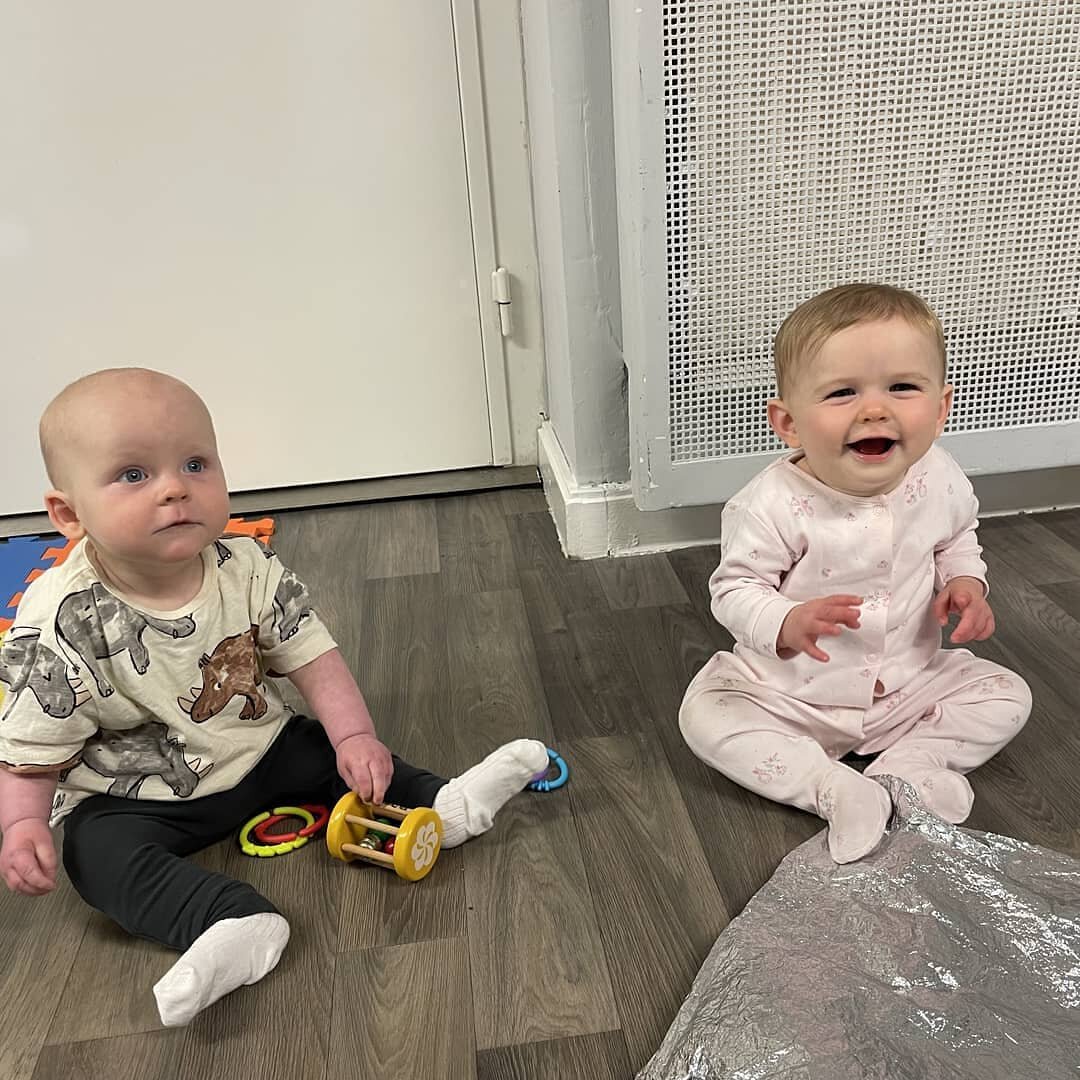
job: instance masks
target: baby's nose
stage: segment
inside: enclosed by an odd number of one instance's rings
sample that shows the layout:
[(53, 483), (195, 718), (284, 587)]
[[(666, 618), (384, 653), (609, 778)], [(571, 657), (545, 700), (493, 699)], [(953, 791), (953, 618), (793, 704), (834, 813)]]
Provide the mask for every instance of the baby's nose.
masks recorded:
[(162, 498), (164, 502), (180, 501), (186, 499), (188, 495), (186, 486), (180, 478), (172, 477), (165, 481), (162, 491)]
[(884, 419), (887, 415), (887, 408), (884, 400), (876, 397), (869, 397), (864, 400), (861, 411), (861, 417), (865, 420), (870, 421)]

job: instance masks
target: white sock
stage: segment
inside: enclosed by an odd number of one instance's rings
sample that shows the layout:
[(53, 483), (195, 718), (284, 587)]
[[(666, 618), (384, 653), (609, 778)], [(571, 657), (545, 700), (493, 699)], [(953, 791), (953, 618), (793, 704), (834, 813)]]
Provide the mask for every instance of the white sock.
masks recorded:
[(257, 983), (276, 966), (290, 936), (289, 924), (280, 914), (266, 912), (240, 918), (225, 919), (215, 923), (200, 935), (153, 988), (162, 1024), (171, 1027), (186, 1025), (202, 1010), (239, 986)]
[(449, 781), (436, 795), (433, 807), (442, 819), (444, 830), (442, 846), (446, 848), (455, 847), (491, 828), (495, 814), (512, 797), (523, 790), (529, 782), (549, 761), (544, 743), (535, 740), (519, 739), (505, 744), (459, 776)]
[(856, 861), (871, 853), (880, 843), (892, 812), (892, 804), (888, 793), (883, 786), (844, 765), (834, 764), (828, 771), (819, 787), (817, 801), (819, 814), (829, 822), (828, 845), (834, 861), (841, 864)]

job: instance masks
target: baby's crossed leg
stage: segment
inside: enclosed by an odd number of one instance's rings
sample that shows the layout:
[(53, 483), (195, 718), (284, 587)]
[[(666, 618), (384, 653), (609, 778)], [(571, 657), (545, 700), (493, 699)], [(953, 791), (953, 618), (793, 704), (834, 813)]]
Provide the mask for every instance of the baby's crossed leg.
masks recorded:
[(788, 698), (787, 702), (806, 715), (795, 720), (771, 711), (746, 693), (728, 688), (691, 687), (680, 711), (680, 724), (685, 740), (698, 757), (740, 785), (764, 797), (817, 814), (829, 823), (828, 845), (837, 863), (852, 862), (868, 854), (880, 843), (893, 808), (887, 792), (881, 785), (831, 758), (817, 738), (829, 741), (835, 754), (845, 752), (855, 739), (828, 729), (821, 721), (821, 712)]
[[(968, 818), (973, 802), (973, 790), (964, 775), (990, 759), (1020, 732), (1031, 710), (1031, 693), (1023, 679), (1012, 671), (963, 650), (943, 651), (903, 689), (878, 701), (865, 715), (863, 743), (857, 749), (862, 753), (882, 752), (865, 770), (865, 776), (892, 774), (914, 785), (926, 807), (946, 821), (959, 824)], [(890, 730), (903, 729), (903, 734), (891, 741)]]

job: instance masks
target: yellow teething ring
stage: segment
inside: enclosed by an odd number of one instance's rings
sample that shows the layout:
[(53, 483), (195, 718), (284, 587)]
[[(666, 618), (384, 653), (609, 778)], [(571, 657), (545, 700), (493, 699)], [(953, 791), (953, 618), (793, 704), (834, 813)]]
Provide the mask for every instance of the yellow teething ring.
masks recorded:
[[(308, 843), (309, 835), (298, 835), (288, 840), (273, 844), (260, 844), (251, 840), (251, 833), (259, 824), (271, 817), (271, 811), (265, 811), (251, 819), (244, 825), (239, 835), (239, 841), (242, 852), (246, 855), (260, 857), (270, 857), (291, 852)], [(314, 815), (306, 808), (295, 806), (276, 807), (272, 812), (275, 815), (299, 817), (305, 821), (305, 828), (312, 826), (315, 821)]]

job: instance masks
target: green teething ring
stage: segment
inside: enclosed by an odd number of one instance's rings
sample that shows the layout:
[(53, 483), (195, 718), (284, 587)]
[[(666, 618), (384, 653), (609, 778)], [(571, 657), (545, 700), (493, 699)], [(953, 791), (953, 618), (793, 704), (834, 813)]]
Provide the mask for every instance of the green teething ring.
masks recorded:
[[(260, 844), (251, 840), (251, 833), (260, 824), (271, 816), (270, 811), (265, 811), (246, 822), (239, 835), (239, 841), (242, 852), (246, 855), (260, 857), (270, 857), (290, 852), (299, 848), (308, 842), (309, 836), (298, 834), (294, 837), (285, 841), (273, 844)], [(305, 828), (312, 826), (315, 821), (314, 815), (306, 808), (294, 806), (276, 807), (272, 813), (276, 815), (299, 817), (305, 821)]]

